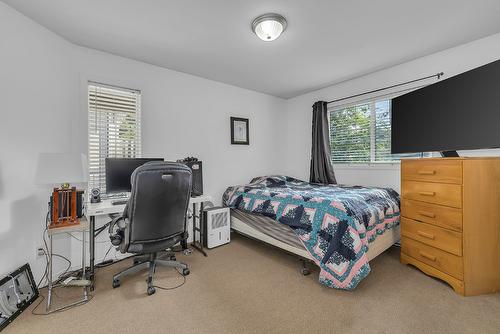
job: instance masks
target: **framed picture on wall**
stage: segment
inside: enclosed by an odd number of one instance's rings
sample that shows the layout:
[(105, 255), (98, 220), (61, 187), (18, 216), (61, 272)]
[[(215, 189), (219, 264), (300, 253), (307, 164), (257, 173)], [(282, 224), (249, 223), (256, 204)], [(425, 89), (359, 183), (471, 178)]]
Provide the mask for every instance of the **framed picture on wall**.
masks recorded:
[(245, 118), (230, 117), (231, 127), (231, 144), (249, 145), (249, 119)]

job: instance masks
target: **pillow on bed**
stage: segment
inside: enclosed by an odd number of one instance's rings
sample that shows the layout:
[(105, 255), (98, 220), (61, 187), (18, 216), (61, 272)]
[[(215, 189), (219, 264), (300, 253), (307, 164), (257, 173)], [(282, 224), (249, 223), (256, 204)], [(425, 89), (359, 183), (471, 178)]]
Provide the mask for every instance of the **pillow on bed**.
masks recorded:
[(306, 181), (304, 181), (287, 176), (281, 175), (273, 175), (269, 176), (261, 176), (253, 178), (250, 182), (250, 184), (257, 183), (261, 183), (265, 185), (266, 186), (285, 186), (286, 182), (297, 183), (302, 183)]

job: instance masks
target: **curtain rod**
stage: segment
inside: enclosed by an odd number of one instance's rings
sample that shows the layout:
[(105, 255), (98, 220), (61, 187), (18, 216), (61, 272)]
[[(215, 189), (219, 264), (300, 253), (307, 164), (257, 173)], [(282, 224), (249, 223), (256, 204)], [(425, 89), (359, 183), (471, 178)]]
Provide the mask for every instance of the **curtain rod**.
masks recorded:
[(408, 84), (428, 79), (435, 77), (439, 80), (444, 74), (444, 72), (439, 72), (439, 73), (432, 75), (420, 78), (405, 82), (389, 86), (362, 93), (330, 101), (326, 102), (328, 104), (345, 100), (377, 92), (389, 89)]

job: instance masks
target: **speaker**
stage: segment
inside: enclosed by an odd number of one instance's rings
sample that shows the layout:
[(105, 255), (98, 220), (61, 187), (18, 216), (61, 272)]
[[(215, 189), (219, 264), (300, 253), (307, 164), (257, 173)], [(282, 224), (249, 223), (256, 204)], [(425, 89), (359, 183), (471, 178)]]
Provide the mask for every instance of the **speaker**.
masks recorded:
[(191, 196), (198, 196), (203, 195), (203, 188), (202, 165), (202, 161), (200, 161), (194, 157), (188, 157), (176, 161), (184, 164), (190, 168), (192, 172), (192, 187)]
[(91, 190), (90, 201), (92, 203), (97, 203), (101, 202), (100, 193), (100, 189), (98, 188), (94, 188)]
[(181, 162), (190, 168), (192, 172), (192, 196), (199, 196), (203, 194), (203, 187), (202, 166), (202, 161), (196, 161), (198, 160), (192, 161), (184, 161), (186, 160), (182, 161)]
[(203, 194), (203, 187), (202, 166), (202, 161), (189, 161), (184, 163), (191, 169), (192, 173), (192, 196), (199, 196)]

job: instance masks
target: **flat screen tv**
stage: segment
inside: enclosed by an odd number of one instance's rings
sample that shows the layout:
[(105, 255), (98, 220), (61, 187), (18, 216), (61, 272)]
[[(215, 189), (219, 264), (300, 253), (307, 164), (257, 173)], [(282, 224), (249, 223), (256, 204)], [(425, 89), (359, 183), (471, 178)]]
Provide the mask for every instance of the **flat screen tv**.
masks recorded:
[(500, 60), (494, 62), (400, 96), (392, 100), (392, 114), (391, 149), (392, 153), (408, 153), (496, 148), (500, 147)]

